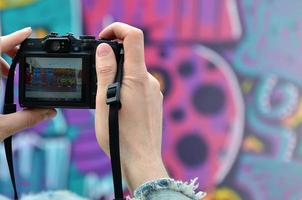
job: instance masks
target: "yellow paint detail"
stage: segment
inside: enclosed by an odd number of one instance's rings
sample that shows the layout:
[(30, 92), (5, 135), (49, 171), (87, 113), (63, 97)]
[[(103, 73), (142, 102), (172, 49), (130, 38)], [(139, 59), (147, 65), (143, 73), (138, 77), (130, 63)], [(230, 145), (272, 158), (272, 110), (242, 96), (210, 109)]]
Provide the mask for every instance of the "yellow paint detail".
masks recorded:
[(224, 187), (220, 188), (219, 188), (215, 191), (213, 200), (241, 200), (241, 198), (235, 191), (230, 188)]
[(38, 0), (0, 0), (0, 10), (6, 9), (19, 7), (28, 5), (37, 1)]
[(44, 37), (48, 34), (48, 30), (47, 30), (44, 28), (35, 28), (33, 31), (34, 36), (38, 38), (40, 38)]
[(250, 90), (251, 90), (253, 86), (253, 82), (249, 80), (245, 80), (245, 82), (244, 80), (241, 86), (243, 92), (246, 93), (250, 92)]
[(264, 148), (264, 144), (257, 138), (254, 136), (249, 136), (245, 138), (243, 142), (243, 148), (245, 151), (259, 153), (263, 152)]
[(297, 128), (300, 123), (301, 125), (302, 119), (302, 101), (300, 101), (298, 108), (295, 113), (291, 116), (283, 120), (283, 123), (286, 127), (291, 128)]

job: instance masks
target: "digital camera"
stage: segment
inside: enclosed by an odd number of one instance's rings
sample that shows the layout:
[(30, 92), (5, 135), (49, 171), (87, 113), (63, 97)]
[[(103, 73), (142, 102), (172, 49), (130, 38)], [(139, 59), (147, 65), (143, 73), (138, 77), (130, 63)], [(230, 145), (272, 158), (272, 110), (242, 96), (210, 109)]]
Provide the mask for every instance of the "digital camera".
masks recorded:
[(115, 41), (107, 40), (96, 40), (94, 36), (84, 35), (77, 38), (70, 34), (60, 36), (56, 33), (52, 33), (43, 38), (30, 38), (23, 41), (20, 47), (19, 74), (19, 102), (21, 107), (40, 107), (91, 108), (95, 108), (95, 102), (97, 83), (95, 65), (95, 54), (97, 46), (101, 43), (106, 43), (110, 45), (114, 51), (117, 63), (121, 58), (122, 44)]

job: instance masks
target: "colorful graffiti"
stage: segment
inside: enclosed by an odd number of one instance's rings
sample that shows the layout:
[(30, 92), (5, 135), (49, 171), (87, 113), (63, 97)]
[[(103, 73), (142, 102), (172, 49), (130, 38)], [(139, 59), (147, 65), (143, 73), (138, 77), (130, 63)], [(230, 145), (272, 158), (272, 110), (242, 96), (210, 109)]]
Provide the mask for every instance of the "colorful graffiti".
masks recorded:
[[(17, 3), (8, 1), (0, 2), (2, 33), (6, 34), (26, 26), (32, 26), (37, 37), (52, 31), (62, 33), (73, 32), (77, 35), (82, 33), (96, 35), (106, 25), (115, 21), (121, 21), (144, 29), (146, 46), (146, 62), (150, 71), (160, 82), (165, 97), (164, 106), (164, 125), (163, 156), (168, 170), (172, 177), (184, 180), (199, 177), (200, 189), (208, 192), (207, 200), (243, 200), (284, 199), (297, 200), (302, 198), (302, 125), (301, 71), (299, 67), (302, 61), (299, 56), (302, 19), (300, 13), (302, 2), (295, 0), (289, 2), (282, 0), (267, 1), (255, 0), (197, 0), (193, 1), (177, 0), (129, 0), (125, 1), (113, 0), (83, 0), (79, 1), (63, 0), (21, 0)], [(94, 135), (94, 119), (92, 110), (58, 110), (58, 116), (51, 121), (27, 130), (15, 137), (16, 169), (19, 185), (23, 193), (52, 189), (67, 189), (92, 199), (111, 199), (113, 190), (110, 169), (110, 162), (99, 148)], [(3, 151), (0, 151), (0, 194), (11, 195), (10, 182)]]

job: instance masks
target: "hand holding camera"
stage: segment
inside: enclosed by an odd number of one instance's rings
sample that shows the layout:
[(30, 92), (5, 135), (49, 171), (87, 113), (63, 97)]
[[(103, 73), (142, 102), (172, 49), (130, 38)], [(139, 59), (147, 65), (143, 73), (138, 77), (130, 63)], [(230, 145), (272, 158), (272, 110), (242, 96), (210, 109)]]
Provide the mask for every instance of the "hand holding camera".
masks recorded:
[[(124, 50), (124, 73), (121, 94), (122, 107), (119, 114), (120, 122), (120, 141), (121, 161), (124, 178), (127, 180), (128, 185), (132, 191), (144, 182), (168, 176), (162, 161), (161, 153), (162, 131), (162, 104), (163, 96), (161, 92), (159, 83), (147, 70), (144, 57), (144, 37), (142, 31), (138, 29), (122, 23), (113, 23), (105, 29), (99, 34), (100, 38), (115, 39), (123, 42)], [(106, 96), (107, 86), (113, 82), (117, 66), (112, 49), (106, 44), (101, 44), (97, 49), (96, 66), (98, 86), (96, 100), (96, 132), (98, 141), (103, 150), (109, 155), (108, 132), (108, 107), (105, 102)]]
[[(120, 58), (119, 54), (121, 47), (117, 41), (122, 42), (124, 47), (124, 73), (121, 94), (122, 107), (119, 114), (120, 128), (120, 150), (123, 175), (132, 191), (142, 183), (159, 178), (168, 177), (161, 156), (162, 122), (162, 102), (163, 98), (158, 81), (147, 71), (144, 59), (144, 40), (142, 31), (138, 29), (122, 23), (114, 23), (103, 30), (99, 36), (110, 40), (97, 40), (89, 36), (82, 36), (79, 40), (70, 34), (63, 36), (52, 34), (42, 39), (28, 39), (23, 42), (20, 48), (21, 52), (19, 82), (19, 101), (21, 106), (28, 107), (61, 107), (96, 108), (95, 126), (97, 139), (102, 149), (109, 155), (108, 108), (106, 101), (107, 88), (114, 80), (117, 68), (117, 64)], [(11, 119), (11, 123), (18, 124), (19, 128), (10, 131), (13, 132), (33, 125), (44, 117), (43, 113), (51, 113), (45, 116), (54, 116), (56, 112), (52, 109), (34, 109), (21, 111), (27, 115), (42, 116), (28, 123), (24, 114), (19, 121)], [(30, 35), (31, 30), (26, 29), (17, 34), (16, 38), (8, 40), (15, 42), (10, 44), (11, 48), (2, 50), (15, 55), (17, 45)], [(3, 140), (6, 136), (8, 120), (4, 123), (0, 119), (0, 133)], [(8, 118), (16, 113), (0, 116)], [(3, 39), (2, 46), (7, 42)]]
[[(54, 117), (56, 115), (56, 111), (53, 109), (41, 109), (33, 108), (31, 109), (25, 109), (16, 113), (4, 115), (0, 115), (0, 141), (2, 141), (9, 136), (14, 133), (23, 129), (33, 126), (41, 121)], [(26, 28), (6, 36), (2, 36), (0, 39), (1, 43), (0, 44), (0, 52), (5, 53), (12, 57), (14, 56), (18, 50), (17, 45), (18, 45), (29, 36), (32, 32), (30, 28)], [(7, 76), (9, 66), (4, 59), (0, 57), (1, 70), (3, 75)]]

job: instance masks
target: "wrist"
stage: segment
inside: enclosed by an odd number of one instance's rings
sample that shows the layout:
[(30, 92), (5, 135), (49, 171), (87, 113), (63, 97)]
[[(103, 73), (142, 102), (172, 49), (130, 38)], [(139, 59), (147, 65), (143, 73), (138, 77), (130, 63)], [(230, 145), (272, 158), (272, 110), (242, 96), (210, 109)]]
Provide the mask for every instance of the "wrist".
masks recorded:
[(132, 192), (138, 187), (144, 183), (150, 181), (162, 178), (168, 178), (169, 176), (166, 170), (162, 160), (161, 157), (154, 158), (148, 157), (148, 158), (132, 160), (133, 161), (129, 160), (128, 161), (122, 162), (122, 170), (123, 176), (125, 179), (131, 192)]

